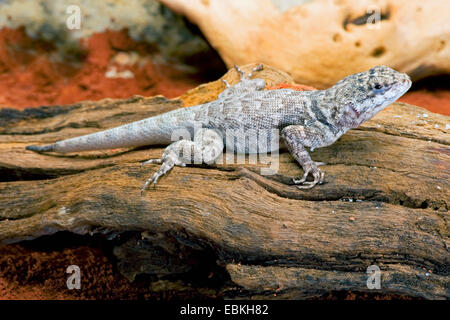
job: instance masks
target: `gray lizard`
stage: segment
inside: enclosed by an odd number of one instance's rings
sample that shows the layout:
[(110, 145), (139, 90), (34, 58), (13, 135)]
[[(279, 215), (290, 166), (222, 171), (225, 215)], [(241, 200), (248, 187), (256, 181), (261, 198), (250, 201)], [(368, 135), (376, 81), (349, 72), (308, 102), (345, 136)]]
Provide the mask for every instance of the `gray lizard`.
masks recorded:
[[(142, 192), (152, 183), (156, 185), (157, 180), (175, 166), (184, 166), (188, 163), (199, 162), (209, 164), (222, 155), (224, 146), (239, 153), (261, 153), (275, 151), (280, 145), (270, 143), (274, 137), (274, 132), (278, 129), (282, 140), (291, 154), (303, 168), (304, 174), (302, 178), (292, 180), (299, 189), (307, 189), (323, 182), (324, 174), (318, 167), (319, 163), (313, 162), (306, 148), (314, 149), (331, 145), (343, 134), (351, 128), (355, 128), (375, 115), (403, 95), (412, 86), (409, 76), (385, 66), (377, 66), (367, 71), (351, 75), (341, 80), (329, 89), (314, 91), (298, 91), (290, 89), (264, 90), (266, 82), (262, 79), (250, 79), (251, 73), (262, 69), (262, 65), (257, 65), (247, 77), (236, 65), (236, 69), (241, 75), (241, 81), (233, 86), (224, 81), (227, 87), (214, 101), (195, 106), (175, 110), (153, 117), (100, 132), (56, 142), (45, 146), (27, 146), (28, 150), (40, 152), (71, 152), (156, 145), (168, 145), (161, 158), (148, 160), (143, 165), (150, 163), (162, 164), (160, 168), (144, 184)], [(260, 137), (256, 147), (252, 142), (252, 136)], [(186, 131), (188, 137), (195, 137), (178, 140), (180, 136), (186, 137)], [(306, 180), (311, 173), (313, 181)]]

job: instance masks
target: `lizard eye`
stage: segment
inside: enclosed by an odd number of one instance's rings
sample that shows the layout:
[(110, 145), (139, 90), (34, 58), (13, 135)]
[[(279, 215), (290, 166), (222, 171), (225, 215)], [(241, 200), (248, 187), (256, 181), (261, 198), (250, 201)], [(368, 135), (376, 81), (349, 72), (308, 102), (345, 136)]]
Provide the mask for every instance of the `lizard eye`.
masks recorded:
[(377, 90), (379, 90), (383, 88), (384, 87), (380, 84), (375, 84), (374, 88)]

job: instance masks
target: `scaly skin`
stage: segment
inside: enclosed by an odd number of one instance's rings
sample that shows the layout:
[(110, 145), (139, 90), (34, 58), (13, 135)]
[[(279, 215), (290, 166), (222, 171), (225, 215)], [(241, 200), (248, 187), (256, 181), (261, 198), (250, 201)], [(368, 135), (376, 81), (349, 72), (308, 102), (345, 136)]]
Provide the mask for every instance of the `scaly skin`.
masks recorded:
[[(28, 150), (40, 152), (70, 152), (161, 144), (168, 145), (161, 159), (153, 159), (144, 163), (160, 163), (161, 167), (145, 184), (142, 191), (151, 183), (155, 184), (159, 177), (171, 170), (175, 165), (184, 166), (188, 163), (210, 163), (220, 156), (225, 146), (240, 153), (263, 153), (277, 150), (278, 144), (273, 145), (268, 142), (279, 138), (273, 134), (279, 132), (289, 151), (302, 167), (305, 175), (300, 179), (293, 180), (299, 189), (310, 188), (323, 181), (324, 175), (310, 156), (306, 148), (314, 149), (331, 145), (343, 134), (351, 128), (355, 128), (375, 115), (403, 95), (412, 86), (408, 76), (385, 66), (377, 66), (367, 71), (346, 77), (327, 90), (311, 91), (297, 91), (289, 89), (264, 90), (265, 82), (261, 79), (250, 79), (251, 73), (247, 76), (236, 66), (242, 80), (233, 87), (226, 83), (227, 87), (215, 101), (192, 107), (180, 109), (108, 130), (84, 136), (61, 141), (45, 146), (27, 146)], [(314, 181), (306, 181), (309, 174), (313, 175)], [(258, 65), (252, 72), (261, 70), (263, 65)], [(181, 135), (186, 138), (178, 140)]]

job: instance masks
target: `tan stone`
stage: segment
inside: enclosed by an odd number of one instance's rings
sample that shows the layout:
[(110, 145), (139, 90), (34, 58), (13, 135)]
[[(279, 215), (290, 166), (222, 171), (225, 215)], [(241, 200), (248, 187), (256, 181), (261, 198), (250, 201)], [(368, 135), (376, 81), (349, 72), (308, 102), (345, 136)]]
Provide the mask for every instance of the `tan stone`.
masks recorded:
[[(158, 0), (184, 15), (198, 25), (212, 45), (216, 48), (229, 67), (234, 64), (259, 63), (268, 64), (291, 74), (296, 82), (320, 88), (328, 87), (347, 75), (366, 70), (376, 65), (387, 65), (399, 71), (408, 73), (415, 79), (435, 74), (450, 72), (450, 1), (434, 0), (382, 0), (378, 1), (360, 0), (315, 0), (280, 11), (279, 1), (271, 0), (208, 0)], [(381, 19), (378, 23), (367, 25), (366, 13), (373, 14), (379, 7)]]

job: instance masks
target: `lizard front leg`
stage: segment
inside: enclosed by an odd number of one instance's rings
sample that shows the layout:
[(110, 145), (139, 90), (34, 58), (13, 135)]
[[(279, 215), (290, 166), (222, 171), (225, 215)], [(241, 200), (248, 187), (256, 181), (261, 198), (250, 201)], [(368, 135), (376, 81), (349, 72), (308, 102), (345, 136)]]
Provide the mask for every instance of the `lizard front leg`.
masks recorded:
[(223, 139), (220, 134), (213, 130), (204, 128), (198, 130), (195, 134), (194, 141), (184, 139), (174, 142), (167, 147), (160, 159), (151, 159), (140, 164), (144, 166), (147, 164), (161, 164), (161, 167), (145, 183), (141, 190), (142, 195), (151, 182), (156, 187), (157, 180), (163, 175), (165, 175), (175, 166), (186, 166), (186, 164), (197, 163), (202, 163), (211, 164), (222, 154), (223, 148)]
[[(313, 148), (321, 144), (317, 137), (316, 140), (311, 140), (310, 137), (315, 135), (308, 135), (307, 131), (304, 127), (296, 125), (292, 125), (284, 128), (281, 133), (282, 140), (284, 140), (289, 151), (302, 167), (304, 171), (304, 176), (300, 179), (293, 179), (294, 184), (300, 189), (308, 189), (313, 187), (317, 184), (322, 184), (324, 177), (324, 173), (317, 166), (323, 164), (314, 162), (305, 148), (305, 146)], [(306, 181), (309, 174), (312, 174), (314, 181)]]

